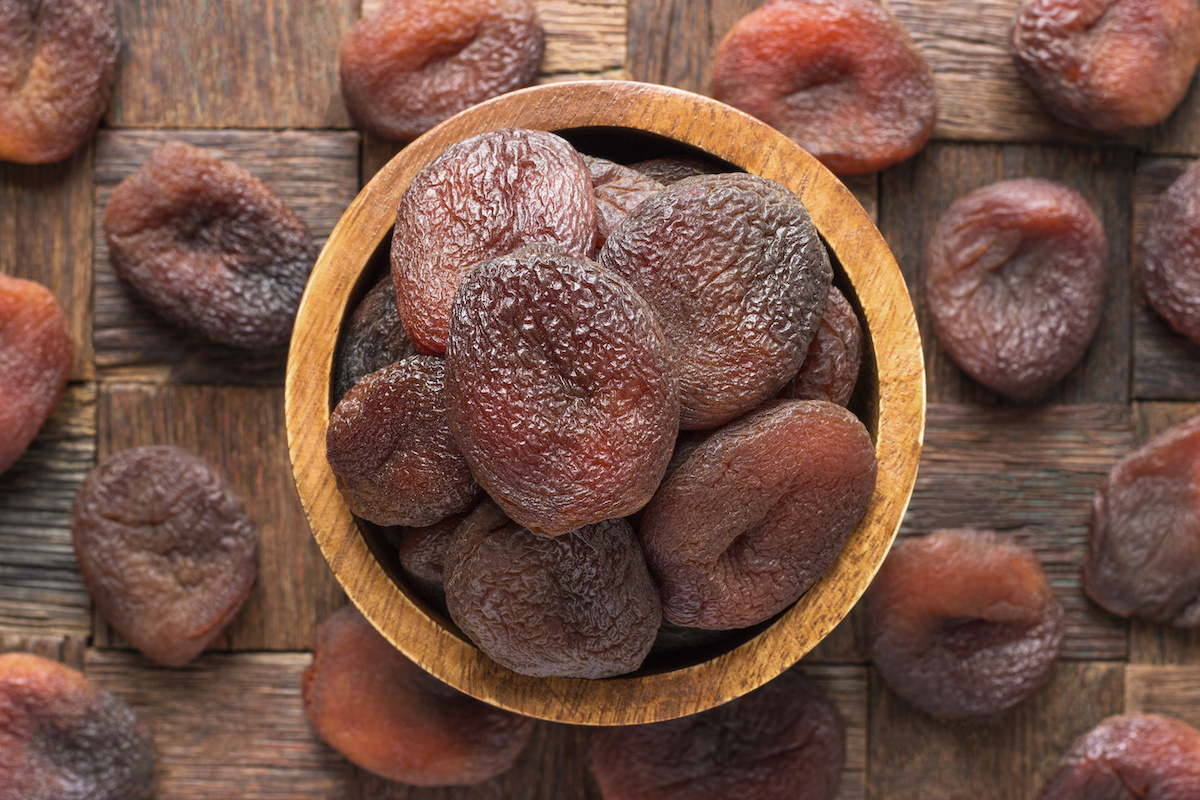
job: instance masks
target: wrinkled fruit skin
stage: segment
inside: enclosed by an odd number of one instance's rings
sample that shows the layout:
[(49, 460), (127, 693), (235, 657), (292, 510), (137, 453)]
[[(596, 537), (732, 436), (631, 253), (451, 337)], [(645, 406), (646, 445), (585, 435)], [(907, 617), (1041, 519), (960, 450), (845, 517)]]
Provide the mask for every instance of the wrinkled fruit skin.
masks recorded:
[(1009, 46), (1020, 74), (1049, 114), (1068, 124), (1096, 131), (1118, 131), (1147, 127), (1165, 120), (1184, 98), (1200, 59), (1200, 11), (1192, 0), (1025, 0), (1016, 12), (1010, 29)]
[(877, 468), (873, 444), (863, 424), (843, 407), (820, 401), (779, 401), (718, 430), (692, 452), (661, 487), (643, 513), (638, 534), (649, 565), (662, 591), (664, 617), (675, 624), (706, 629), (744, 628), (768, 619), (798, 599), (830, 567), (866, 510), (875, 485)]
[(745, 174), (721, 174), (683, 179), (638, 205), (609, 237), (597, 258), (602, 266), (625, 277), (655, 310), (671, 348), (680, 381), (681, 429), (711, 429), (737, 417), (777, 394), (799, 369), (822, 315), (832, 277), (830, 261), (806, 208), (794, 194), (775, 182)]
[(545, 40), (531, 0), (390, 0), (379, 11), (357, 22), (345, 36), (339, 47), (339, 65), (343, 100), (356, 124), (362, 129), (385, 140), (410, 141), (452, 115), (486, 99), (532, 84), (538, 72)]
[(1142, 258), (1139, 264), (1139, 280), (1148, 302), (1175, 330), (1200, 346), (1200, 161), (1181, 175), (1156, 202), (1149, 217), (1141, 249)]
[(149, 446), (120, 451), (94, 467), (80, 487), (72, 510), (71, 527), (75, 553), (85, 583), (98, 609), (111, 626), (146, 656), (165, 666), (180, 666), (192, 660), (223, 632), (247, 599), (257, 577), (258, 544), (255, 529), (247, 511), (222, 478), (205, 460), (186, 450), (171, 446)]
[(113, 266), (123, 281), (170, 322), (219, 342), (248, 349), (267, 349), (288, 343), (296, 311), (317, 251), (308, 229), (274, 193), (244, 169), (221, 160), (206, 150), (174, 141), (158, 148), (141, 168), (122, 181), (113, 192), (103, 220)]
[(445, 554), (453, 533), (466, 517), (466, 514), (455, 514), (433, 525), (406, 528), (398, 547), (397, 556), (408, 586), (426, 603), (443, 613), (447, 613), (444, 586), (444, 574)]
[(734, 797), (760, 800), (831, 800), (837, 793), (845, 757), (845, 728), (838, 710), (822, 690), (794, 668), (753, 692), (712, 710), (671, 721), (636, 726), (599, 728), (592, 733), (589, 751), (591, 766), (605, 800), (729, 800)]
[(852, 397), (862, 361), (863, 339), (862, 327), (853, 308), (843, 294), (835, 287), (831, 287), (828, 300), (817, 331), (810, 344), (805, 360), (796, 376), (780, 394), (780, 398), (823, 400), (846, 406)]
[(57, 162), (69, 157), (92, 135), (107, 107), (116, 79), (120, 42), (115, 0), (0, 0), (0, 160), (32, 164)]
[(150, 796), (154, 782), (155, 748), (151, 733), (126, 704), (112, 694), (94, 687), (81, 673), (49, 659), (23, 653), (0, 654), (0, 778), (0, 800), (140, 800)]
[(432, 526), (450, 514), (466, 511), (479, 499), (480, 490), (452, 435), (447, 416), (448, 401), (444, 360), (437, 357), (414, 355), (360, 379), (335, 408), (326, 431), (326, 455), (343, 498), (354, 514), (380, 525)]
[(937, 98), (932, 73), (900, 24), (885, 9), (869, 0), (774, 0), (745, 17), (730, 30), (718, 47), (712, 75), (714, 97), (766, 122), (796, 141), (836, 174), (849, 175), (878, 171), (915, 155), (930, 137), (937, 117)]
[(531, 738), (534, 721), (480, 702), (433, 678), (388, 643), (352, 606), (346, 606), (328, 618), (317, 632), (313, 662), (303, 676), (303, 693), (306, 715), (321, 738), (355, 765), (389, 780), (420, 786), (468, 785), (485, 781), (510, 769)]
[(1052, 592), (1037, 558), (1030, 549), (991, 531), (942, 530), (920, 538), (898, 540), (868, 591), (866, 607), (871, 658), (882, 679), (899, 695), (922, 711), (939, 717), (983, 721), (998, 718), (1026, 700), (1048, 682), (1061, 651), (1065, 627), (1064, 610)]
[(664, 185), (675, 183), (684, 178), (707, 174), (714, 174), (733, 171), (729, 166), (700, 158), (688, 156), (668, 156), (649, 159), (631, 164), (629, 167)]
[(418, 173), (400, 200), (390, 253), (398, 309), (406, 331), (418, 350), (429, 355), (445, 352), (451, 305), (461, 282), (481, 262), (535, 242), (554, 242), (573, 255), (589, 255), (596, 235), (596, 201), (583, 157), (561, 137), (542, 131), (505, 129), (484, 133), (454, 144)]
[(664, 188), (664, 184), (632, 168), (604, 159), (584, 155), (597, 202), (597, 226), (596, 249), (600, 248), (612, 232), (636, 206), (646, 199)]
[(1077, 741), (1064, 759), (1063, 765), (1039, 795), (1040, 800), (1190, 800), (1200, 796), (1200, 731), (1174, 718), (1152, 714), (1131, 714), (1108, 717)]
[(394, 289), (390, 277), (384, 276), (363, 298), (352, 314), (339, 345), (335, 362), (334, 397), (338, 401), (364, 376), (417, 353), (404, 332), (395, 303)]
[(1090, 532), (1083, 570), (1084, 588), (1091, 599), (1113, 614), (1188, 628), (1200, 628), (1200, 415), (1168, 430), (1116, 463), (1094, 497)]
[(36, 282), (16, 278), (0, 273), (0, 432), (0, 475), (9, 468), (28, 447), (52, 412), (67, 384), (73, 352), (73, 345), (64, 312), (48, 289)]
[(926, 263), (926, 296), (937, 340), (962, 370), (992, 391), (1018, 399), (1032, 398), (1064, 377), (1081, 360), (1101, 320), (1107, 287), (1107, 242), (1102, 225), (1081, 195), (1063, 185), (1039, 178), (1001, 181), (970, 193), (954, 203), (939, 222), (930, 243)]
[(606, 520), (554, 538), (540, 536), (506, 519), (495, 504), (485, 502), (458, 527), (445, 553), (445, 592), (451, 617), (484, 654), (514, 672), (537, 677), (604, 678), (636, 671), (651, 649), (662, 618), (659, 597), (631, 527), (623, 519)]
[(627, 281), (584, 258), (570, 257), (551, 245), (533, 245), (479, 266), (463, 284), (454, 304), (445, 363), (450, 425), (475, 478), (512, 519), (543, 535), (559, 535), (591, 523), (635, 512), (651, 498), (671, 457), (679, 422), (679, 393), (669, 349), (652, 311)]

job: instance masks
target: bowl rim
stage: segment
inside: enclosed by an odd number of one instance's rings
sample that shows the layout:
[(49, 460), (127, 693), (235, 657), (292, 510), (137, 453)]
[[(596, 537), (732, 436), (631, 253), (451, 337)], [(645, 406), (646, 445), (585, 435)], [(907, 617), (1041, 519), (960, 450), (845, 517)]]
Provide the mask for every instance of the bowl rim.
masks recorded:
[[(475, 698), (527, 716), (583, 725), (634, 724), (672, 719), (720, 705), (760, 686), (795, 664), (846, 616), (874, 577), (895, 538), (913, 490), (923, 439), (926, 407), (923, 354), (913, 306), (900, 268), (872, 220), (846, 187), (806, 151), (773, 128), (709, 97), (654, 84), (604, 80), (551, 83), (509, 93), (475, 106), (447, 120), (402, 149), (365, 186), (340, 219), (320, 253), (299, 307), (288, 355), (285, 382), (285, 414), (289, 451), (296, 488), (317, 545), (351, 602), (398, 649), (432, 675)], [(529, 127), (552, 131), (612, 127), (656, 135), (696, 148), (749, 172), (777, 180), (802, 197), (823, 239), (841, 264), (864, 315), (865, 358), (873, 357), (879, 388), (872, 408), (878, 469), (876, 488), (865, 515), (832, 567), (794, 604), (752, 638), (706, 661), (677, 669), (604, 679), (534, 678), (509, 672), (444, 626), (397, 586), (374, 556), (338, 490), (325, 457), (324, 433), (329, 420), (333, 358), (362, 273), (392, 228), (399, 198), (418, 170), (459, 139), (503, 127)]]

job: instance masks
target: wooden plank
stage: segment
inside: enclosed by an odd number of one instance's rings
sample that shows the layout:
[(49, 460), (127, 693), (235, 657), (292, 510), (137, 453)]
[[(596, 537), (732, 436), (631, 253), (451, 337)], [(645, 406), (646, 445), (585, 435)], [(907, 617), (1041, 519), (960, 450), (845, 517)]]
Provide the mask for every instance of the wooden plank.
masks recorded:
[(1129, 249), (1130, 190), (1134, 171), (1131, 151), (1047, 146), (975, 145), (933, 143), (914, 159), (881, 173), (880, 228), (901, 265), (914, 300), (926, 358), (927, 382), (930, 402), (998, 403), (998, 397), (961, 372), (937, 342), (924, 292), (926, 249), (939, 220), (953, 202), (973, 190), (1001, 180), (1022, 177), (1042, 177), (1058, 180), (1082, 194), (1104, 225), (1109, 243), (1109, 284), (1105, 308), (1096, 334), (1081, 362), (1062, 380), (1035, 400), (1040, 403), (1127, 403), (1129, 398), (1130, 324), (1130, 287), (1126, 265)]
[(1025, 800), (1036, 796), (1058, 768), (1060, 760), (1077, 737), (1111, 714), (1120, 713), (1124, 703), (1123, 664), (1059, 663), (1049, 685), (1027, 703), (992, 725), (973, 725), (941, 721), (917, 711), (897, 696), (874, 673), (871, 683), (869, 774), (870, 796), (895, 800)]
[(83, 669), (87, 643), (86, 637), (27, 634), (0, 633), (0, 653), (13, 652), (29, 653), (60, 662), (77, 670)]
[(842, 715), (846, 738), (846, 754), (842, 777), (835, 800), (864, 800), (867, 796), (869, 717), (868, 713), (870, 676), (868, 668), (855, 666), (833, 666), (810, 664), (806, 662), (802, 668), (829, 696)]
[(0, 273), (37, 281), (50, 289), (67, 315), (74, 351), (70, 376), (74, 380), (88, 380), (94, 377), (90, 307), (92, 288), (92, 177), (93, 145), (90, 141), (71, 157), (57, 164), (33, 166), (0, 162)]
[(122, 35), (121, 67), (106, 119), (109, 127), (214, 128), (347, 128), (350, 120), (341, 100), (335, 53), (341, 37), (353, 21), (357, 0), (214, 2), (203, 0), (121, 0), (117, 3)]
[(92, 649), (88, 651), (84, 671), (95, 683), (122, 698), (152, 730), (157, 750), (156, 798), (186, 800), (227, 796), (231, 790), (243, 800), (326, 798), (341, 797), (348, 769), (341, 757), (321, 742), (307, 721), (301, 696), (301, 675), (311, 662), (311, 655), (300, 653), (207, 654), (184, 668), (169, 669), (154, 666), (136, 654)]
[[(124, 448), (154, 444), (177, 444), (198, 453), (219, 469), (245, 504), (259, 527), (259, 579), (245, 606), (216, 646), (222, 649), (292, 651), (312, 648), (316, 626), (345, 601), (312, 538), (295, 490), (285, 442), (282, 389), (241, 387), (116, 385), (102, 387), (100, 399), (99, 455), (101, 459)], [(97, 618), (94, 642), (99, 647), (124, 646), (110, 629)]]
[(29, 449), (0, 478), (0, 633), (79, 636), (84, 638), (91, 633), (91, 601), (77, 568), (70, 530), (70, 513), (78, 487), (96, 460), (96, 387), (92, 384), (71, 384)]
[(1130, 665), (1126, 668), (1125, 685), (1125, 711), (1131, 713), (1137, 712), (1162, 714), (1174, 717), (1200, 729), (1200, 665), (1194, 664), (1186, 665)]
[(282, 385), (286, 347), (258, 353), (211, 342), (201, 335), (183, 332), (161, 319), (150, 306), (134, 296), (117, 277), (110, 263), (102, 219), (114, 187), (141, 166), (153, 151), (167, 141), (180, 140), (209, 149), (219, 156), (242, 166), (270, 187), (309, 227), (318, 244), (323, 242), (357, 192), (359, 136), (354, 132), (155, 131), (102, 131), (97, 144), (95, 188), (95, 344), (97, 369), (102, 378), (156, 382)]

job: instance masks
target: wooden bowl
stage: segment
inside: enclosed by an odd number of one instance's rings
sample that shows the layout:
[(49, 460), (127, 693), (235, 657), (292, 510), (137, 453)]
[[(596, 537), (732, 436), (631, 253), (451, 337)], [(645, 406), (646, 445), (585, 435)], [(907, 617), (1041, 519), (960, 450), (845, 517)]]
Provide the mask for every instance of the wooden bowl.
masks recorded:
[[(914, 485), (924, 428), (925, 388), (921, 345), (912, 305), (900, 270), (879, 232), (851, 193), (808, 153), (769, 126), (712, 99), (656, 85), (605, 81), (546, 85), (505, 95), (460, 113), (407, 146), (372, 179), (341, 218), (318, 259), (298, 313), (287, 364), (286, 417), (290, 453), (298, 491), (318, 545), (349, 598), (389, 641), (434, 676), (476, 698), (528, 716), (576, 724), (635, 724), (680, 717), (719, 705), (762, 685), (793, 665), (835, 627), (864, 592), (894, 540)], [(801, 599), (773, 620), (717, 646), (665, 657), (651, 657), (637, 673), (600, 680), (526, 677), (509, 671), (482, 654), (445, 618), (422, 603), (404, 585), (394, 554), (374, 527), (357, 521), (341, 498), (325, 456), (325, 432), (332, 406), (330, 377), (341, 330), (361, 295), (387, 270), (390, 235), (400, 197), (416, 173), (455, 141), (505, 126), (557, 131), (585, 152), (628, 162), (657, 155), (699, 152), (786, 185), (802, 198), (831, 253), (839, 285), (864, 319), (864, 362), (853, 407), (873, 435), (878, 459), (878, 483), (867, 512), (834, 565)]]

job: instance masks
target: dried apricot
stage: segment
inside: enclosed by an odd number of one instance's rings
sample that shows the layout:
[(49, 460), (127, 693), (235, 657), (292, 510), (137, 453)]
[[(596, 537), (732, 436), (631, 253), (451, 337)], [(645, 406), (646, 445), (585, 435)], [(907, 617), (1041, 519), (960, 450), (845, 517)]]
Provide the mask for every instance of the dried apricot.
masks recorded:
[(1157, 200), (1150, 214), (1141, 247), (1142, 257), (1139, 263), (1139, 279), (1146, 298), (1152, 308), (1168, 322), (1172, 328), (1196, 344), (1200, 344), (1200, 231), (1200, 210), (1195, 199), (1200, 193), (1200, 162), (1196, 162), (1185, 171)]
[(1200, 628), (1200, 415), (1169, 429), (1117, 462), (1094, 496), (1091, 523), (1083, 570), (1084, 588), (1089, 597), (1111, 613), (1189, 628)]
[(390, 780), (421, 786), (465, 785), (481, 782), (509, 770), (532, 736), (533, 720), (487, 705), (459, 692), (432, 677), (398, 651), (350, 605), (330, 616), (318, 630), (312, 664), (303, 675), (303, 693), (306, 715), (321, 738), (357, 766)]
[(462, 280), (481, 262), (535, 242), (555, 242), (574, 255), (590, 254), (596, 234), (596, 201), (583, 157), (562, 138), (547, 132), (518, 129), (505, 129), (480, 134), (452, 145), (418, 173), (401, 198), (392, 242), (391, 261), (398, 309), (408, 335), (420, 352), (439, 355), (445, 351), (451, 304)]
[(598, 204), (596, 247), (600, 247), (615, 228), (623, 221), (630, 211), (648, 197), (662, 190), (663, 184), (636, 170), (608, 160), (584, 155)]
[(1151, 126), (1165, 120), (1185, 96), (1200, 59), (1200, 11), (1193, 0), (1024, 0), (1013, 17), (1008, 44), (1019, 72), (1049, 114), (1069, 124), (1097, 131), (1118, 131)]
[(1174, 718), (1154, 714), (1132, 713), (1109, 717), (1076, 741), (1059, 770), (1039, 795), (1039, 800), (1122, 800), (1189, 800), (1200, 796), (1200, 731)]
[(68, 382), (73, 346), (65, 315), (51, 292), (39, 283), (0, 274), (0, 432), (0, 474), (8, 469), (30, 445), (56, 405)]
[(607, 240), (598, 257), (601, 266), (626, 277), (655, 310), (671, 348), (680, 381), (681, 429), (710, 429), (745, 413), (778, 393), (797, 372), (820, 321), (832, 276), (829, 258), (805, 207), (794, 194), (773, 181), (741, 173), (700, 176), (680, 180), (637, 206)]
[(737, 22), (720, 43), (715, 59), (712, 79), (714, 97), (765, 121), (799, 143), (834, 173), (849, 175), (878, 171), (917, 154), (931, 135), (937, 116), (937, 98), (932, 72), (898, 21), (882, 6), (869, 0), (773, 0)]
[(434, 524), (449, 515), (467, 510), (479, 499), (480, 490), (451, 433), (447, 417), (446, 366), (441, 358), (415, 355), (363, 377), (332, 411), (326, 433), (326, 454), (342, 496), (354, 514), (381, 525), (424, 526)]
[(245, 507), (214, 468), (196, 454), (175, 446), (147, 446), (120, 451), (101, 462), (82, 482), (72, 510), (71, 527), (75, 553), (83, 578), (96, 605), (110, 625), (146, 656), (166, 666), (179, 666), (193, 659), (224, 631), (246, 601), (256, 579), (258, 546), (255, 528)]
[(843, 294), (835, 287), (831, 287), (828, 300), (817, 331), (811, 342), (804, 362), (795, 378), (781, 392), (781, 398), (823, 400), (846, 406), (853, 394), (862, 360), (862, 329), (855, 311)]
[(662, 591), (664, 617), (677, 625), (714, 629), (743, 628), (768, 619), (799, 598), (833, 563), (866, 510), (875, 485), (877, 467), (873, 444), (863, 424), (843, 407), (821, 401), (777, 401), (715, 431), (682, 462), (645, 508), (638, 533), (649, 565)]
[(398, 546), (398, 558), (407, 583), (420, 598), (433, 607), (445, 613), (446, 606), (443, 576), (444, 576), (445, 553), (454, 532), (467, 516), (466, 514), (454, 514), (439, 522), (429, 526), (406, 528)]
[(605, 520), (556, 537), (539, 536), (506, 518), (495, 503), (484, 502), (458, 527), (446, 551), (444, 581), (449, 615), (483, 652), (504, 667), (525, 675), (599, 679), (636, 671), (650, 650), (662, 618), (659, 597), (630, 525), (622, 519)]
[(607, 518), (625, 516), (642, 507), (654, 492), (671, 457), (679, 422), (679, 396), (671, 356), (652, 310), (627, 281), (584, 258), (569, 256), (553, 245), (539, 243), (482, 264), (464, 282), (454, 303), (445, 363), (450, 425), (475, 478), (512, 519), (538, 533), (555, 536)]
[(120, 44), (115, 0), (0, 0), (0, 160), (27, 163), (49, 163), (67, 158), (89, 138), (98, 125), (106, 109), (115, 84)]
[(920, 538), (899, 540), (893, 548), (867, 593), (866, 612), (871, 658), (881, 677), (896, 693), (921, 710), (940, 717), (986, 720), (1001, 716), (1037, 692), (1049, 679), (1061, 651), (1065, 627), (1064, 610), (1051, 589), (1033, 551), (992, 531), (941, 530)]
[(1019, 179), (999, 182), (967, 194), (952, 205), (939, 222), (928, 248), (925, 279), (927, 303), (936, 335), (943, 348), (966, 373), (991, 390), (1015, 398), (1030, 398), (1063, 378), (1083, 356), (1101, 319), (1106, 295), (1108, 246), (1103, 227), (1082, 196), (1064, 185), (1044, 179)]
[(0, 800), (141, 800), (151, 795), (154, 781), (155, 748), (151, 733), (126, 704), (111, 693), (97, 688), (81, 673), (49, 659), (22, 653), (8, 653), (0, 656)]
[(334, 397), (340, 400), (359, 379), (415, 353), (415, 349), (404, 333), (396, 307), (394, 289), (390, 276), (386, 276), (362, 298), (352, 314), (339, 344), (334, 366)]
[(629, 167), (662, 184), (668, 185), (688, 177), (707, 174), (714, 174), (732, 171), (730, 167), (702, 158), (690, 156), (665, 156), (632, 163)]
[(589, 751), (591, 768), (605, 800), (727, 800), (738, 797), (759, 800), (831, 800), (837, 793), (845, 757), (845, 727), (838, 710), (822, 690), (795, 668), (753, 692), (712, 710), (671, 721), (634, 726), (597, 729), (591, 736)]
[(389, 140), (410, 141), (450, 116), (484, 100), (533, 83), (543, 53), (544, 35), (531, 0), (390, 0), (377, 11), (356, 23), (342, 39), (338, 53), (343, 100), (357, 126), (374, 135)]
[(119, 277), (169, 321), (222, 343), (253, 349), (265, 349), (286, 344), (307, 278), (317, 255), (309, 230), (273, 192), (242, 168), (219, 159), (210, 152), (178, 141), (158, 147), (142, 167), (122, 181), (112, 192), (103, 220), (112, 263)]

